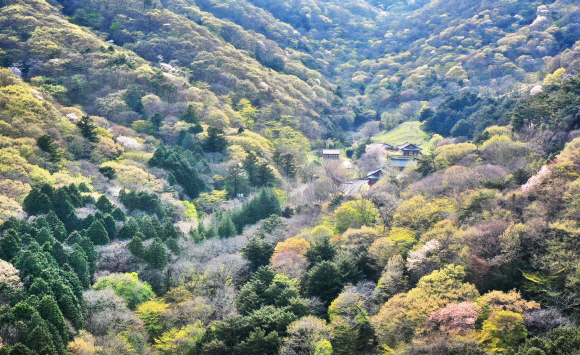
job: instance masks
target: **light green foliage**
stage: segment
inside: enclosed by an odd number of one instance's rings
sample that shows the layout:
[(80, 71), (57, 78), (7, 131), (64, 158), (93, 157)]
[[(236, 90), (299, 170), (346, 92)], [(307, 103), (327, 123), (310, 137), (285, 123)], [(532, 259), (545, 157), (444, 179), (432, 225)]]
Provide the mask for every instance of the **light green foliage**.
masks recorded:
[(281, 355), (307, 354), (318, 355), (329, 355), (333, 353), (332, 345), (329, 340), (332, 338), (332, 330), (325, 320), (317, 318), (313, 316), (306, 316), (290, 324), (287, 330), (288, 335), (283, 346), (280, 351)]
[(185, 210), (184, 214), (187, 219), (194, 222), (197, 222), (199, 217), (198, 214), (197, 210), (194, 204), (188, 201), (183, 201), (181, 202), (185, 208)]
[(495, 351), (504, 351), (506, 348), (515, 346), (522, 342), (527, 336), (527, 330), (522, 315), (511, 311), (498, 311), (493, 313), (483, 324), (482, 335), (483, 342), (487, 345), (488, 349)]
[(108, 288), (112, 290), (126, 301), (129, 308), (134, 309), (140, 304), (152, 298), (154, 294), (149, 284), (138, 280), (138, 273), (129, 273), (127, 274), (113, 274), (101, 278), (93, 285), (93, 289), (100, 290)]
[(427, 231), (433, 225), (446, 217), (451, 213), (455, 212), (456, 208), (455, 204), (453, 201), (443, 198), (435, 199), (428, 201), (423, 195), (416, 195), (405, 201), (399, 205), (394, 216), (394, 225), (396, 226), (407, 227), (419, 232)]
[(448, 167), (454, 165), (467, 155), (476, 151), (477, 149), (477, 145), (470, 143), (459, 143), (461, 144), (446, 145), (441, 147), (437, 149), (437, 155), (435, 159), (436, 168), (440, 169)]
[(480, 295), (474, 285), (463, 282), (465, 271), (463, 267), (450, 264), (443, 268), (421, 278), (415, 287), (408, 292), (396, 295), (383, 304), (378, 314), (372, 317), (372, 321), (377, 330), (377, 334), (380, 342), (391, 347), (401, 342), (406, 342), (412, 339), (415, 334), (421, 334), (424, 320), (433, 312), (444, 307), (448, 304), (474, 300)]
[(187, 325), (180, 329), (174, 328), (164, 333), (157, 339), (155, 339), (155, 348), (162, 354), (167, 355), (185, 352), (196, 347), (201, 340), (205, 332), (204, 328), (200, 320), (194, 324)]
[(163, 325), (160, 318), (161, 314), (167, 309), (169, 305), (159, 300), (151, 300), (139, 304), (136, 311), (136, 315), (143, 321), (152, 340), (163, 342), (170, 342), (170, 340), (166, 338), (165, 341), (161, 340), (158, 340), (162, 333), (163, 329)]
[(337, 233), (343, 233), (349, 228), (359, 228), (363, 226), (374, 226), (377, 222), (379, 218), (379, 212), (372, 202), (368, 200), (361, 199), (359, 200), (350, 201), (341, 205), (334, 213), (335, 222), (334, 223), (334, 228)]
[(370, 319), (364, 308), (364, 300), (357, 293), (348, 291), (340, 294), (330, 305), (328, 311), (331, 326), (334, 334), (333, 347), (334, 352), (338, 354), (343, 354), (364, 353), (372, 348), (374, 335), (370, 323)]

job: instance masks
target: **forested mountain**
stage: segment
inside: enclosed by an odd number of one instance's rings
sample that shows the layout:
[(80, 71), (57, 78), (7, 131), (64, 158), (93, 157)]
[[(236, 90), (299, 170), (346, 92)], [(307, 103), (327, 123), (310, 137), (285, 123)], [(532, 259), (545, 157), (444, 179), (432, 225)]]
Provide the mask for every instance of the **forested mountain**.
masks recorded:
[[(580, 8), (575, 1), (373, 0), (0, 0), (0, 355), (137, 354), (245, 355), (254, 354), (580, 354), (579, 222), (580, 142)], [(396, 146), (407, 141), (420, 146), (422, 153), (404, 170), (392, 167)], [(323, 155), (323, 148), (340, 150), (338, 161)]]

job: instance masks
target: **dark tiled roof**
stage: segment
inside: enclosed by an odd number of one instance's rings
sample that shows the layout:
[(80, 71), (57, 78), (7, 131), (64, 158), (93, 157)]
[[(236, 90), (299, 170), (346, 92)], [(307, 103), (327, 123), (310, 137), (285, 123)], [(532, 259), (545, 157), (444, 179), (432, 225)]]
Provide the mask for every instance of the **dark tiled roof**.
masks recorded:
[(412, 143), (407, 142), (398, 146), (398, 149), (402, 150), (415, 151), (421, 151), (422, 149)]

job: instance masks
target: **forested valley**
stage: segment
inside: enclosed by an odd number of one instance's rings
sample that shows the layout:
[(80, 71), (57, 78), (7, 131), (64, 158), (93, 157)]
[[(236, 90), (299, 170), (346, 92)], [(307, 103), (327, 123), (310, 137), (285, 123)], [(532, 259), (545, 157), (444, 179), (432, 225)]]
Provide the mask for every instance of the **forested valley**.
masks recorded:
[(580, 5), (574, 0), (21, 0), (0, 0), (0, 355), (428, 355), (571, 355), (580, 353)]

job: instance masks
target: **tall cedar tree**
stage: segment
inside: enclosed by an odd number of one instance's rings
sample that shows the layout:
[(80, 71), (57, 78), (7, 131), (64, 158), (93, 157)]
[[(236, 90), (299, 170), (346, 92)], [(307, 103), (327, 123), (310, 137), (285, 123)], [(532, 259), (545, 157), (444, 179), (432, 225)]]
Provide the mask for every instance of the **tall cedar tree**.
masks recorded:
[(235, 164), (228, 168), (228, 172), (225, 178), (225, 183), (224, 181), (225, 188), (228, 193), (228, 198), (234, 198), (241, 194), (245, 194), (248, 190), (248, 179), (243, 168), (236, 164)]
[(157, 238), (150, 246), (147, 255), (147, 262), (153, 267), (157, 269), (163, 269), (167, 265), (168, 261), (168, 257), (167, 252), (161, 240)]
[(109, 214), (113, 211), (114, 207), (114, 206), (110, 201), (105, 195), (101, 195), (95, 204), (98, 210), (105, 214)]
[(253, 269), (257, 270), (259, 267), (268, 265), (272, 256), (274, 252), (274, 246), (265, 236), (261, 235), (257, 235), (252, 237), (244, 246), (242, 249), (242, 256), (250, 262)]
[(147, 250), (142, 241), (142, 238), (140, 238), (141, 233), (138, 233), (138, 235), (134, 236), (128, 244), (127, 246), (130, 252), (136, 257), (143, 259), (147, 258), (146, 257)]
[(95, 245), (104, 245), (110, 242), (107, 231), (103, 225), (100, 221), (96, 220), (91, 224), (86, 233), (87, 235)]
[(290, 179), (295, 179), (298, 168), (298, 162), (296, 158), (291, 153), (287, 153), (283, 154), (279, 151), (276, 151), (273, 156), (273, 160), (277, 167), (282, 170), (283, 173)]
[(221, 152), (227, 148), (228, 143), (223, 130), (213, 127), (209, 127), (207, 130), (207, 136), (203, 143), (203, 149), (207, 152)]
[(98, 137), (96, 128), (97, 128), (92, 119), (88, 116), (83, 116), (76, 124), (79, 129), (80, 129), (82, 136), (86, 138), (89, 142), (95, 143), (98, 142)]
[(26, 212), (32, 215), (42, 214), (47, 213), (54, 208), (51, 200), (49, 196), (48, 196), (40, 190), (36, 188), (33, 188), (23, 201), (23, 207)]
[(205, 183), (199, 176), (196, 168), (194, 162), (187, 160), (182, 147), (178, 147), (172, 150), (169, 150), (162, 144), (155, 152), (153, 156), (148, 163), (151, 166), (159, 167), (165, 169), (174, 176), (176, 182), (182, 186), (190, 198), (197, 198), (201, 192), (205, 189)]
[(37, 138), (36, 142), (38, 147), (43, 151), (49, 154), (49, 160), (52, 162), (56, 162), (60, 161), (61, 157), (60, 153), (58, 150), (58, 146), (52, 137), (46, 134), (43, 134)]
[(180, 119), (188, 123), (197, 124), (199, 123), (199, 115), (194, 105), (193, 104), (189, 104), (187, 108), (184, 112), (180, 117)]

